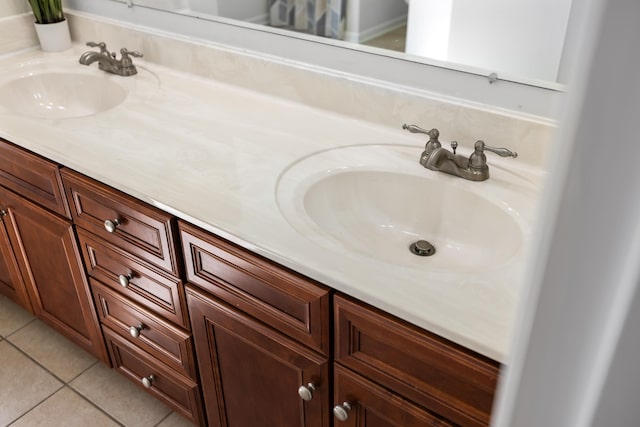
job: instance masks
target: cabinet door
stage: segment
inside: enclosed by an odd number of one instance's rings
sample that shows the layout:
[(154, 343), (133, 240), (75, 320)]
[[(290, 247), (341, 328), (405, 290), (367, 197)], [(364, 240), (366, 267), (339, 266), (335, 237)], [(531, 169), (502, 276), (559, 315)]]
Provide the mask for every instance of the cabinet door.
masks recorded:
[(26, 309), (32, 311), (31, 305), (28, 296), (24, 282), (20, 276), (18, 264), (11, 245), (6, 227), (2, 219), (9, 214), (5, 211), (0, 211), (0, 292), (8, 297)]
[(334, 423), (335, 427), (454, 427), (451, 423), (404, 399), (390, 391), (345, 368), (336, 363), (334, 373), (334, 400), (336, 404), (333, 410), (343, 417), (339, 422), (338, 418)]
[(82, 266), (71, 222), (51, 213), (0, 187), (0, 206), (6, 213), (4, 220), (17, 262), (36, 316), (103, 361), (107, 362), (106, 351), (90, 296), (89, 288)]
[[(300, 426), (327, 427), (329, 423), (328, 359), (304, 347), (290, 339), (188, 285), (187, 297), (207, 414), (210, 426), (241, 427), (254, 425), (295, 427)], [(299, 387), (314, 384), (307, 402), (302, 400), (298, 393)]]

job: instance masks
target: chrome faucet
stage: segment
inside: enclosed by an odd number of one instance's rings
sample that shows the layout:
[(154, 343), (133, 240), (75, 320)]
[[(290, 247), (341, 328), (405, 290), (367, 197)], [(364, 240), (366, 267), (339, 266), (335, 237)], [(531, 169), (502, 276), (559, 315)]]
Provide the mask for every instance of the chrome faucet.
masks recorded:
[(135, 51), (130, 51), (125, 48), (121, 49), (121, 59), (117, 60), (116, 57), (116, 53), (111, 53), (108, 51), (104, 42), (97, 43), (95, 42), (88, 42), (86, 46), (100, 48), (100, 52), (92, 51), (88, 51), (82, 54), (79, 60), (80, 64), (89, 65), (95, 62), (99, 63), (99, 69), (111, 73), (122, 76), (131, 76), (137, 74), (137, 70), (133, 63), (131, 57), (143, 57), (142, 53)]
[(436, 129), (426, 130), (418, 126), (404, 124), (402, 128), (412, 133), (422, 133), (429, 136), (429, 141), (425, 144), (425, 149), (421, 155), (419, 161), (421, 165), (428, 169), (442, 172), (461, 177), (468, 180), (475, 181), (483, 181), (489, 179), (489, 169), (484, 151), (489, 151), (504, 157), (508, 157), (517, 158), (517, 153), (504, 148), (496, 148), (488, 146), (483, 141), (479, 140), (474, 144), (474, 151), (468, 158), (455, 152), (459, 144), (455, 141), (451, 142), (452, 152), (442, 146), (439, 140), (439, 131)]

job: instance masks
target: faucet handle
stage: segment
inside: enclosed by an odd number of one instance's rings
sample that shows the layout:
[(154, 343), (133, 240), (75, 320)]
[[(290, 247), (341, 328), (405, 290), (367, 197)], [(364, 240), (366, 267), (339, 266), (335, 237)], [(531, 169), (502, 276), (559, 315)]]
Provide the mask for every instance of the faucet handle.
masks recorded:
[(100, 49), (100, 53), (103, 54), (109, 54), (108, 49), (107, 51), (106, 43), (104, 42), (96, 42), (90, 41), (86, 43), (87, 46), (92, 47), (99, 47)]
[(437, 133), (436, 137), (439, 136), (439, 131), (436, 129), (427, 130), (420, 127), (416, 125), (411, 125), (403, 124), (402, 129), (407, 130), (412, 133), (419, 133), (426, 134), (432, 137), (432, 133), (435, 132)]
[(143, 57), (143, 54), (141, 52), (137, 51), (131, 51), (125, 48), (122, 48), (121, 51), (120, 50), (123, 60), (129, 56), (138, 58)]
[(518, 154), (506, 148), (497, 148), (486, 145), (483, 140), (478, 140), (475, 144), (475, 151), (489, 151), (497, 154), (502, 157), (508, 157), (517, 158)]

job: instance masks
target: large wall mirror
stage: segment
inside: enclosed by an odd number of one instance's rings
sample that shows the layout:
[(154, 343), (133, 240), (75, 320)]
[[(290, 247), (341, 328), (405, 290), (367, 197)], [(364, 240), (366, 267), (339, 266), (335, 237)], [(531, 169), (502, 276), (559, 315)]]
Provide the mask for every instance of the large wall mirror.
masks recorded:
[(243, 52), (256, 51), (271, 57), (349, 74), (413, 91), (525, 113), (544, 118), (557, 118), (562, 110), (564, 91), (580, 38), (585, 12), (584, 2), (568, 0), (199, 0), (63, 0), (71, 9), (142, 26), (180, 34), (190, 38), (207, 40), (238, 48)]
[(328, 43), (387, 55), (484, 75), (495, 73), (504, 79), (543, 86), (563, 80), (563, 54), (571, 24), (572, 0), (298, 0), (114, 0), (128, 2), (129, 6), (153, 8), (206, 20), (231, 19), (243, 25), (287, 33), (296, 37), (313, 37)]

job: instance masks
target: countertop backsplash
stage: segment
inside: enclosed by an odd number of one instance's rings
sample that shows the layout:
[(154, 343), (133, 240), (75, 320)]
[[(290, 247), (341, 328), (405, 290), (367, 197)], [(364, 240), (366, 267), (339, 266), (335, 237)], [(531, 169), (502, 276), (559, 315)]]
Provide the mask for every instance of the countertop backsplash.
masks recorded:
[(552, 120), (470, 103), (462, 99), (446, 98), (434, 93), (419, 92), (388, 82), (376, 81), (277, 58), (171, 34), (67, 10), (73, 40), (82, 43), (89, 41), (104, 41), (114, 52), (123, 47), (143, 52), (145, 60), (176, 70), (238, 86), (251, 90), (385, 126), (395, 127), (401, 132), (402, 123), (414, 123), (426, 128), (437, 127), (440, 131), (443, 144), (456, 139), (462, 146), (472, 147), (476, 140), (481, 139), (491, 146), (507, 147), (519, 152), (519, 161), (535, 166), (545, 165), (548, 148), (555, 126)]
[(38, 39), (35, 31), (33, 14), (25, 13), (24, 14), (12, 15), (4, 17), (0, 17), (0, 56), (24, 49), (33, 48), (38, 46)]

